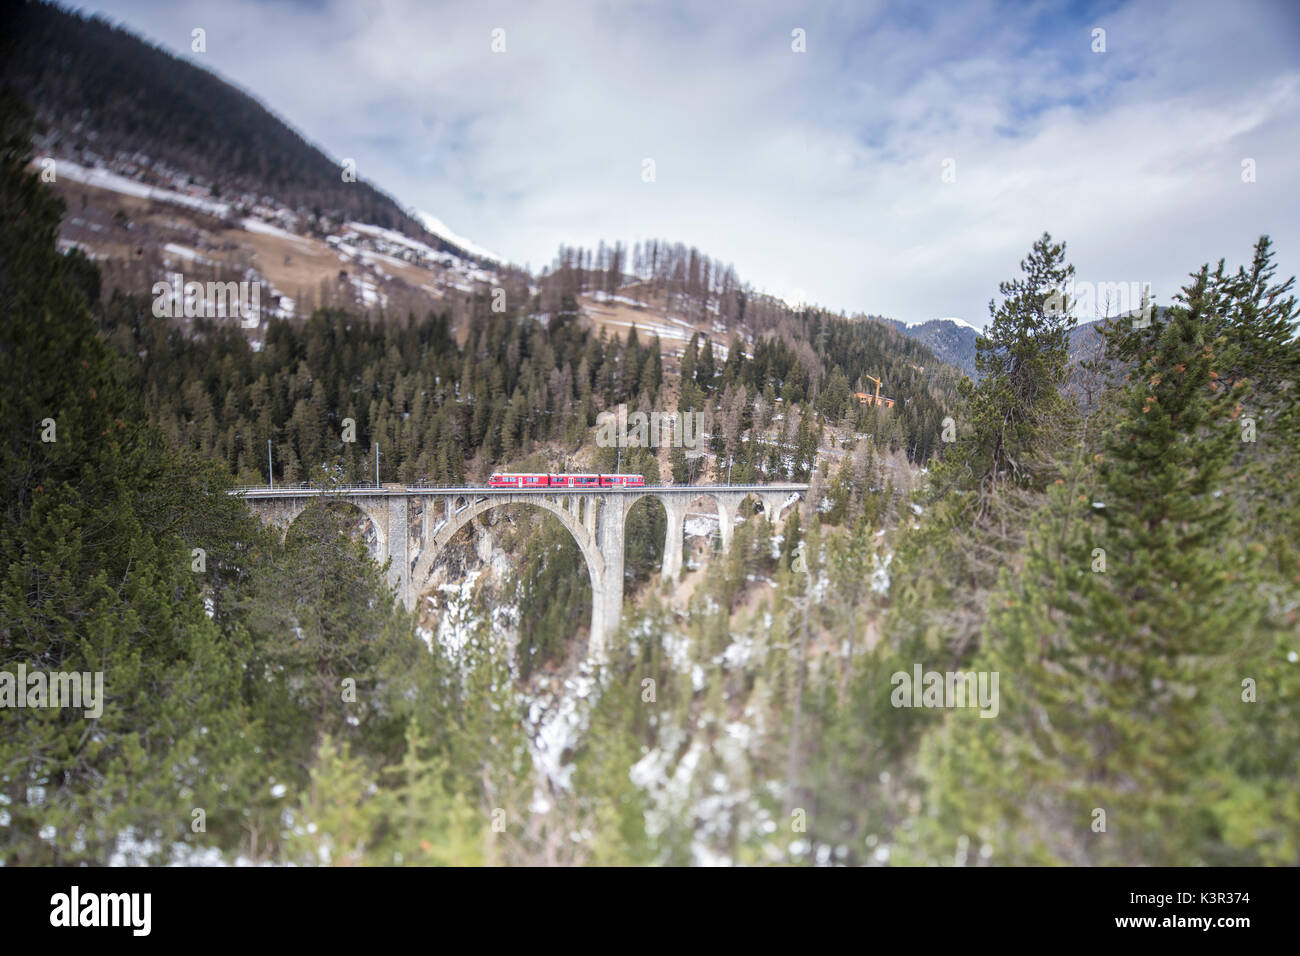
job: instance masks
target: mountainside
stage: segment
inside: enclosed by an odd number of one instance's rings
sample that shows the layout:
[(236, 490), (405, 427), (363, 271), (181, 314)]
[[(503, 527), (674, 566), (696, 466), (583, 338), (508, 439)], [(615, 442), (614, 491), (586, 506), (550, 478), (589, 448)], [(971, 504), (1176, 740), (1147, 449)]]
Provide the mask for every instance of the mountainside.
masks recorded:
[(48, 127), (43, 139), (47, 154), (91, 166), (114, 161), (133, 164), (133, 178), (156, 185), (168, 185), (177, 175), (212, 186), (212, 199), (273, 198), (303, 220), (314, 223), (358, 221), (397, 231), (446, 252), (472, 258), (476, 255), (433, 233), (389, 197), (361, 179), (345, 181), (341, 164), (325, 155), (251, 96), (209, 72), (164, 51), (96, 16), (87, 18), (40, 2), (17, 5), (6, 24), (5, 52), (0, 61), (0, 82), (8, 83), (36, 110), (38, 120)]
[(975, 374), (975, 343), (980, 331), (964, 321), (950, 318), (941, 318), (918, 323), (907, 324), (895, 319), (884, 319), (880, 320), (897, 328), (904, 334), (923, 343), (941, 360), (959, 368), (972, 378)]

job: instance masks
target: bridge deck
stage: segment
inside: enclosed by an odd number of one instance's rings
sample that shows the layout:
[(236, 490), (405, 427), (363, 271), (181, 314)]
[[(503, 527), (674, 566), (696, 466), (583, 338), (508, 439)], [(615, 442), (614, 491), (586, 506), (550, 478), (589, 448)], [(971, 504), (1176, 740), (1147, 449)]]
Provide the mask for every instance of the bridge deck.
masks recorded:
[(512, 496), (525, 494), (600, 495), (614, 494), (635, 495), (650, 493), (657, 494), (710, 494), (716, 492), (741, 493), (798, 493), (807, 491), (809, 486), (805, 484), (649, 486), (628, 488), (616, 487), (599, 488), (557, 487), (533, 488), (450, 487), (406, 486), (402, 488), (377, 488), (372, 485), (325, 489), (317, 487), (243, 487), (230, 490), (230, 494), (250, 498), (291, 497), (328, 495), (373, 497), (437, 495)]

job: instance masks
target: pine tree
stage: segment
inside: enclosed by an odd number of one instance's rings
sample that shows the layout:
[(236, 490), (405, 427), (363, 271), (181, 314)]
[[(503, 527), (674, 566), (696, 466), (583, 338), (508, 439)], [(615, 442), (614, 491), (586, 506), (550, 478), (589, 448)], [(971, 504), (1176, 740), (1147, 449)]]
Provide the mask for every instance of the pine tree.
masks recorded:
[(621, 399), (627, 401), (635, 400), (641, 388), (641, 376), (644, 360), (641, 347), (638, 340), (635, 323), (630, 330), (624, 347), (621, 361), (623, 372)]
[(1065, 245), (1053, 243), (1046, 232), (1034, 245), (1021, 266), (1025, 276), (999, 284), (1003, 300), (999, 306), (990, 301), (991, 324), (976, 342), (976, 364), (980, 384), (967, 388), (966, 419), (953, 468), (961, 487), (978, 487), (983, 511), (988, 497), (1003, 481), (1029, 486), (1040, 484), (1051, 456), (1050, 448), (1061, 441), (1066, 407), (1059, 390), (1065, 381), (1070, 331), (1076, 325), (1063, 289), (1073, 274), (1073, 266), (1065, 264)]
[(321, 739), (312, 771), (310, 788), (303, 796), (295, 815), (288, 849), (292, 859), (308, 865), (355, 866), (376, 862), (373, 855), (376, 839), (376, 829), (384, 809), (376, 794), (373, 778), (361, 757), (353, 756), (348, 742), (338, 745), (328, 733)]
[(445, 758), (436, 755), (425, 756), (428, 746), (414, 717), (408, 724), (404, 754), (401, 762), (387, 769), (387, 775), (395, 781), (392, 787), (384, 791), (384, 836), (376, 850), (376, 862), (412, 865), (473, 866), (484, 863), (482, 818), (464, 794), (449, 790), (446, 784), (450, 769)]
[(781, 563), (783, 568), (789, 569), (793, 567), (795, 551), (803, 542), (803, 536), (799, 508), (794, 508), (787, 519), (783, 533), (783, 539), (781, 549)]
[(683, 354), (680, 365), (680, 379), (682, 395), (685, 395), (687, 383), (695, 381), (698, 358), (699, 338), (699, 333), (693, 333), (689, 342)]
[(1216, 367), (1224, 339), (1212, 339), (1214, 318), (1223, 308), (1221, 292), (1203, 268), (1138, 358), (1092, 480), (1080, 462), (1052, 491), (1035, 524), (1024, 571), (1003, 583), (1007, 595), (990, 619), (978, 668), (1002, 674), (1000, 716), (995, 721), (957, 715), (925, 759), (937, 781), (934, 810), (946, 833), (979, 834), (997, 863), (1034, 862), (1182, 864), (1205, 862), (1214, 834), (1204, 781), (1212, 769), (1214, 715), (1235, 697), (1235, 678), (1224, 672), (1230, 635), (1259, 618), (1249, 599), (1250, 569), (1237, 539), (1225, 493), (1234, 432), (1232, 397)]
[(704, 340), (704, 346), (701, 352), (695, 372), (696, 381), (705, 395), (711, 394), (715, 385), (716, 367), (711, 339), (707, 337)]

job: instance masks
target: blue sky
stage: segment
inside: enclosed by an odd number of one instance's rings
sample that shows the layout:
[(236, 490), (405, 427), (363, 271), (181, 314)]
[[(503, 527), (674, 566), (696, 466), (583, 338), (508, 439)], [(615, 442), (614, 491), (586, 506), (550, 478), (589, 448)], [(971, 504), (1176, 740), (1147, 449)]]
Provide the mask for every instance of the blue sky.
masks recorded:
[[(1300, 2), (939, 3), (637, 2), (261, 2), (250, 0), (111, 0), (82, 5), (241, 85), (332, 156), (356, 159), (358, 172), (407, 206), (426, 210), (483, 247), (535, 269), (550, 262), (558, 245), (661, 237), (690, 244), (735, 265), (742, 278), (768, 292), (849, 312), (884, 313), (910, 322), (954, 315), (983, 326), (989, 300), (1044, 229), (1067, 242), (1080, 282), (1147, 282), (1164, 302), (1202, 261), (1243, 262), (1259, 233), (1272, 234), (1285, 275), (1300, 270)], [(189, 52), (194, 27), (207, 30), (207, 52)], [(492, 52), (492, 30), (505, 30), (505, 53)], [(1242, 162), (1254, 160), (1255, 182), (1242, 182)], [(806, 35), (806, 53), (791, 50), (796, 28)], [(655, 182), (641, 178), (646, 158), (655, 160)], [(1095, 29), (1105, 30), (1105, 52), (1093, 52)]]

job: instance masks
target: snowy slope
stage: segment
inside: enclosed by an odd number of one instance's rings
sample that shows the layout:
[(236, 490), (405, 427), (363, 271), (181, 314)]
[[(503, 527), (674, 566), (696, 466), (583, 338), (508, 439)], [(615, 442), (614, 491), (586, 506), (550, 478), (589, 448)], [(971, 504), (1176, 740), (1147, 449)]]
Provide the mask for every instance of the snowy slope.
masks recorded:
[(471, 241), (455, 233), (439, 219), (431, 214), (418, 209), (414, 211), (414, 216), (431, 232), (473, 256), (487, 259), (500, 264), (505, 263), (501, 257), (484, 249)]

